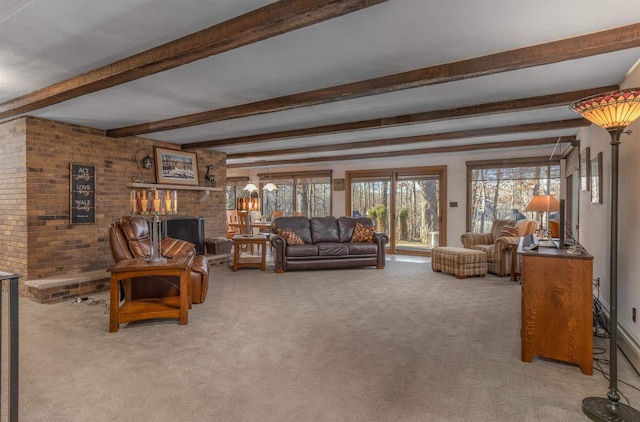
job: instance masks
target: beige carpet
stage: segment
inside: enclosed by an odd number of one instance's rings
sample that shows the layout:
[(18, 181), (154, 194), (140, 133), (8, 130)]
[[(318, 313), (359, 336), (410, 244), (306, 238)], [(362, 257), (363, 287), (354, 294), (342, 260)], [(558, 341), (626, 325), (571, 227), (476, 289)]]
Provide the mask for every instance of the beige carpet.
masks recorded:
[[(580, 402), (585, 396), (605, 396), (609, 383), (598, 373), (586, 377), (574, 366), (540, 359), (528, 364), (520, 361), (520, 286), (506, 278), (493, 277), (459, 280), (447, 274), (433, 274), (426, 263), (390, 262), (385, 270), (366, 269), (278, 274), (249, 269), (234, 273), (228, 268), (213, 269), (207, 302), (193, 307), (186, 327), (172, 320), (153, 321), (123, 325), (118, 333), (109, 334), (106, 306), (69, 303), (42, 305), (21, 299), (20, 420), (25, 422), (52, 421), (441, 421), (584, 421)], [(640, 386), (640, 378), (621, 357), (620, 378)], [(621, 384), (621, 389), (636, 407), (640, 406), (640, 393)], [(6, 413), (6, 389), (3, 383), (3, 413)], [(107, 300), (107, 293), (91, 297)]]

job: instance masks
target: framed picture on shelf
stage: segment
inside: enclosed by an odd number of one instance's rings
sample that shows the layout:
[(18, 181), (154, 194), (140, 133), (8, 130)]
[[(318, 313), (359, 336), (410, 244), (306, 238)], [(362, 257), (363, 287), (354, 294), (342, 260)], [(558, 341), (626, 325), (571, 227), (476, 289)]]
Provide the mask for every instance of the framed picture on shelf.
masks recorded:
[(590, 161), (590, 147), (587, 147), (580, 152), (579, 172), (580, 176), (580, 191), (588, 191), (590, 186), (590, 177), (589, 173)]
[(602, 190), (602, 186), (603, 186), (601, 174), (602, 174), (602, 152), (599, 152), (597, 156), (590, 161), (590, 177), (591, 199), (591, 203), (601, 204), (603, 203)]
[(197, 162), (197, 157), (196, 153), (184, 152), (182, 151), (155, 147), (155, 154), (156, 182), (159, 184), (199, 185), (198, 169)]

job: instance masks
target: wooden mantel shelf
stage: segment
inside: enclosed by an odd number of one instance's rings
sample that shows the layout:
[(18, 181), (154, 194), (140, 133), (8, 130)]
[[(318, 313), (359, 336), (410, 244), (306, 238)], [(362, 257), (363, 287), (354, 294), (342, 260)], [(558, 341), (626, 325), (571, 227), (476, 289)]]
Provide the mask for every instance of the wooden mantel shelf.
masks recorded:
[(221, 187), (215, 187), (197, 186), (185, 185), (163, 184), (139, 183), (130, 183), (125, 186), (132, 189), (139, 188), (156, 189), (179, 190), (187, 190), (198, 191), (200, 192), (199, 199), (200, 202), (204, 201), (212, 191), (221, 191), (225, 190)]

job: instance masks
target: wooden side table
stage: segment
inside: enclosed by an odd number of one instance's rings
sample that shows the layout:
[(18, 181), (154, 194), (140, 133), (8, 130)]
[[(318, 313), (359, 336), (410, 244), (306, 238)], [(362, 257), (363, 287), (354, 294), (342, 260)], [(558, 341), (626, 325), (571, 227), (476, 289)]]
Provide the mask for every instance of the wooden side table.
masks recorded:
[[(166, 263), (156, 263), (148, 262), (145, 258), (127, 259), (119, 262), (107, 270), (111, 272), (110, 289), (110, 308), (109, 333), (117, 332), (121, 323), (142, 320), (160, 318), (178, 318), (181, 325), (186, 325), (188, 321), (188, 309), (191, 302), (191, 293), (190, 272), (193, 258), (189, 256), (169, 258)], [(135, 278), (147, 276), (178, 276), (180, 280), (180, 296), (132, 300), (130, 296), (130, 283), (135, 282)], [(121, 307), (119, 303), (119, 288), (121, 280), (127, 280), (128, 287), (125, 287), (125, 300)]]
[[(268, 240), (268, 236), (257, 234), (259, 235), (235, 235), (232, 240), (233, 240), (234, 254), (233, 271), (237, 272), (239, 268), (246, 268), (248, 267), (259, 268), (263, 271), (266, 271), (266, 248)], [(240, 257), (240, 250), (242, 245), (251, 245), (249, 246), (257, 245), (261, 247), (261, 257)]]

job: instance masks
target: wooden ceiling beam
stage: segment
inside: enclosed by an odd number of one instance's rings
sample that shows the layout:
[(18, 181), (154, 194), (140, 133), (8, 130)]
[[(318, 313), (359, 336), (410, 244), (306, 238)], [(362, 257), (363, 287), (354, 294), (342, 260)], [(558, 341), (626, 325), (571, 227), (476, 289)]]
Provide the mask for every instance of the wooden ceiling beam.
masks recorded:
[(54, 84), (25, 95), (0, 104), (0, 119), (14, 116), (144, 77), (243, 46), (372, 6), (389, 0), (281, 0), (227, 21), (99, 68)]
[[(496, 149), (527, 147), (547, 145), (551, 145), (557, 143), (559, 138), (554, 137), (550, 138), (543, 138), (498, 142), (493, 142), (477, 144), (469, 144), (454, 146), (448, 146), (398, 151), (332, 156), (333, 157), (315, 157), (303, 159), (290, 159), (266, 161), (261, 161), (261, 165), (272, 166), (280, 165), (303, 164), (332, 161), (343, 161), (380, 158), (398, 157), (431, 154), (463, 152)], [(234, 168), (249, 168), (255, 166), (255, 163), (245, 163), (227, 164), (227, 169)], [(560, 138), (560, 143), (570, 143), (576, 140), (576, 136), (566, 136)]]
[(568, 105), (577, 100), (604, 92), (619, 89), (618, 85), (607, 86), (541, 96), (474, 105), (456, 108), (438, 110), (413, 114), (387, 117), (382, 118), (299, 129), (223, 139), (197, 142), (181, 145), (183, 150), (203, 148), (214, 148), (224, 146), (254, 143), (297, 138), (302, 137), (327, 135), (332, 134), (384, 128), (447, 120), (482, 116), (500, 113), (524, 111), (550, 107)]
[(522, 133), (538, 131), (568, 129), (588, 126), (592, 124), (584, 118), (539, 123), (535, 123), (458, 131), (397, 138), (379, 139), (367, 141), (299, 147), (283, 149), (230, 154), (226, 155), (228, 160), (291, 154), (326, 152), (403, 145), (409, 144), (452, 140), (477, 137), (494, 136), (517, 133)]
[(108, 130), (107, 136), (120, 137), (171, 130), (220, 121), (351, 99), (438, 84), (522, 69), (618, 51), (640, 46), (640, 22), (626, 26), (546, 43), (459, 61), (326, 88), (320, 89), (234, 106)]

